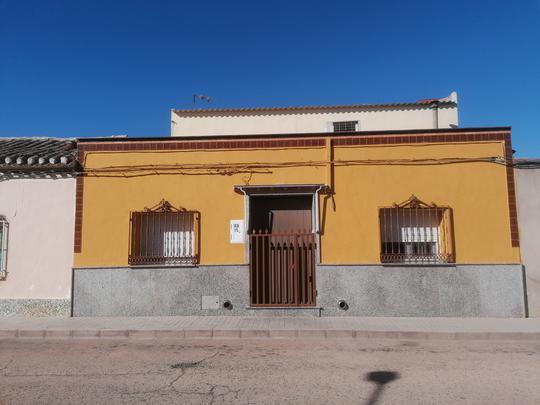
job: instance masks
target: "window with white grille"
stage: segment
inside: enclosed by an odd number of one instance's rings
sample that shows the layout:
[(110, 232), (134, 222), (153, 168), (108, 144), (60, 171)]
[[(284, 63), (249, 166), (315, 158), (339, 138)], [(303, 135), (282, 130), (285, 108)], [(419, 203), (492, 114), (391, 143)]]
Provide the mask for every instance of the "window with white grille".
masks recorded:
[(164, 200), (155, 207), (141, 211), (132, 212), (130, 216), (130, 243), (129, 264), (136, 265), (163, 264), (167, 265), (176, 264), (193, 264), (198, 262), (198, 234), (199, 212), (175, 208)]
[(9, 225), (5, 217), (0, 216), (0, 280), (5, 279), (7, 275), (7, 263), (8, 241), (8, 231)]
[(379, 209), (380, 230), (381, 238), (381, 262), (386, 263), (450, 263), (454, 261), (452, 218), (452, 212), (451, 208), (424, 203), (412, 195), (406, 202), (389, 207)]
[(332, 123), (333, 125), (333, 131), (336, 132), (353, 132), (358, 130), (358, 121), (338, 121)]

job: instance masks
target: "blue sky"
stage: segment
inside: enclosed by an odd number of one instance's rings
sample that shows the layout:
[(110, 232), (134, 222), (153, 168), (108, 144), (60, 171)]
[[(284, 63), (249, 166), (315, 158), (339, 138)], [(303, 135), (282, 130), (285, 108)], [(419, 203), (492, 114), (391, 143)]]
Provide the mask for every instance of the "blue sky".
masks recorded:
[(394, 102), (446, 96), (454, 89), (459, 93), (461, 127), (509, 125), (513, 127), (513, 140), (519, 156), (540, 156), (540, 0), (492, 1), (238, 1), (193, 2), (183, 1), (10, 1), (0, 0), (0, 136), (102, 136), (116, 134), (135, 136), (165, 136), (169, 135), (170, 109), (190, 107), (194, 92), (214, 96), (213, 107), (265, 106)]

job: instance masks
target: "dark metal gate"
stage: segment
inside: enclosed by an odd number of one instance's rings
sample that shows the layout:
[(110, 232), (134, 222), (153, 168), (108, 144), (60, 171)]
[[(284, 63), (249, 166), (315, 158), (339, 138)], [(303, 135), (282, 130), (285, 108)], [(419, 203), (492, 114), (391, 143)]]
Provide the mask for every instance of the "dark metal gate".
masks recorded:
[(250, 252), (250, 298), (252, 306), (292, 306), (303, 307), (316, 306), (315, 260), (316, 244), (314, 234), (307, 231), (280, 233), (271, 233), (259, 231), (249, 234)]

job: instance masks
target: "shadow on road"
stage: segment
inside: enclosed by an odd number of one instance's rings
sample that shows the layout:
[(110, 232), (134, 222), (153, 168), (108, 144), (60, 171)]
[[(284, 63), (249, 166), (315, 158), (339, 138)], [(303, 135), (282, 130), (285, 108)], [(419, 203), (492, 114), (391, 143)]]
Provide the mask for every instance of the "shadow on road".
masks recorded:
[(384, 386), (389, 383), (400, 378), (399, 373), (392, 371), (373, 371), (365, 374), (365, 380), (377, 384), (375, 389), (366, 403), (366, 405), (375, 405), (378, 401), (384, 389)]

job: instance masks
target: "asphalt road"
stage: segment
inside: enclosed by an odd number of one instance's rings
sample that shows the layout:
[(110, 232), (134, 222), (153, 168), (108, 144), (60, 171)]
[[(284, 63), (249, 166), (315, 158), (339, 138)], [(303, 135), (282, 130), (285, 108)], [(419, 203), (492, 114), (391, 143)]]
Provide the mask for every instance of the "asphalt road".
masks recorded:
[(178, 404), (504, 404), (540, 404), (540, 342), (513, 341), (443, 341), (357, 340), (181, 340), (174, 341), (154, 340), (50, 340), (0, 340), (0, 404), (119, 404), (123, 403)]

